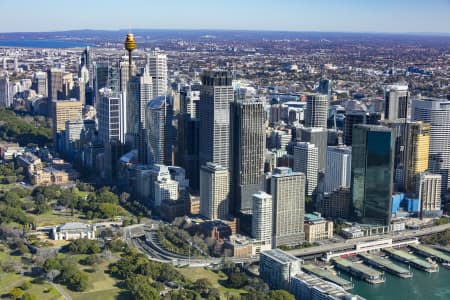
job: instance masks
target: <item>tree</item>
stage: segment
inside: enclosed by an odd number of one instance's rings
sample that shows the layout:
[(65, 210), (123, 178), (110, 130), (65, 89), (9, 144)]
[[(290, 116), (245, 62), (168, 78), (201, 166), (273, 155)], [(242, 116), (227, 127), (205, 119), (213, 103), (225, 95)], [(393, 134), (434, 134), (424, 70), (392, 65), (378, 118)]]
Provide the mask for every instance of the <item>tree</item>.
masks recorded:
[(133, 295), (134, 299), (141, 300), (153, 300), (160, 299), (159, 292), (153, 287), (149, 284), (148, 279), (144, 276), (140, 275), (136, 275), (129, 278), (125, 280), (125, 284), (127, 288), (130, 292)]
[(229, 287), (238, 289), (243, 287), (244, 286), (248, 283), (248, 277), (245, 273), (239, 272), (235, 272), (237, 273), (232, 273), (229, 277), (227, 282)]
[(269, 299), (274, 300), (295, 300), (295, 297), (291, 294), (288, 292), (284, 290), (274, 290), (276, 291), (271, 291), (269, 294)]
[(24, 291), (29, 289), (33, 286), (32, 285), (29, 281), (25, 281), (20, 285), (22, 286), (20, 286), (23, 291), (24, 289)]
[(21, 299), (22, 300), (35, 300), (38, 298), (35, 295), (28, 292), (24, 294), (23, 295)]
[(16, 287), (14, 288), (9, 292), (10, 296), (14, 299), (20, 298), (21, 297), (23, 293), (22, 289)]

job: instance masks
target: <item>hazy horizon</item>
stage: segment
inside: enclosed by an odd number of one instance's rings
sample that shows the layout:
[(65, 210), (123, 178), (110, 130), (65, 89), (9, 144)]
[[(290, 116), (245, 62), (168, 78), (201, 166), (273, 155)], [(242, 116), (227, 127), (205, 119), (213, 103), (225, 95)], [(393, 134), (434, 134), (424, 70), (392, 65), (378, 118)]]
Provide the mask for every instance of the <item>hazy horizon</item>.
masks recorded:
[(20, 10), (14, 0), (0, 0), (0, 11), (5, 12), (0, 20), (0, 29), (3, 33), (26, 32), (50, 32), (80, 30), (115, 30), (131, 28), (162, 30), (237, 30), (260, 31), (376, 33), (427, 33), (450, 34), (450, 0), (394, 0), (363, 1), (353, 0), (343, 0), (339, 1), (327, 0), (306, 1), (279, 0), (275, 2), (268, 0), (233, 0), (212, 2), (204, 0), (186, 1), (174, 0), (169, 3), (160, 1), (131, 0), (126, 3), (118, 0), (100, 1), (79, 0), (78, 2), (64, 2), (56, 3), (51, 0), (41, 0), (37, 3), (30, 0), (20, 1), (21, 7), (31, 7)]

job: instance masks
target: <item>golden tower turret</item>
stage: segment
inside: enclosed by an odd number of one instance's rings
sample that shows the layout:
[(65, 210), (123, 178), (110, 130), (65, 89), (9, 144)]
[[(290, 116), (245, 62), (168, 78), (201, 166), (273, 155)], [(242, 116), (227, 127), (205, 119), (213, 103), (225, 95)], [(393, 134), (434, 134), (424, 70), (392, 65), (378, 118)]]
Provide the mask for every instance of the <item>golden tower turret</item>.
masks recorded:
[(126, 37), (124, 45), (125, 45), (125, 49), (128, 51), (129, 57), (129, 80), (131, 79), (132, 73), (132, 51), (136, 49), (136, 43), (134, 37), (135, 36), (131, 33), (128, 33)]

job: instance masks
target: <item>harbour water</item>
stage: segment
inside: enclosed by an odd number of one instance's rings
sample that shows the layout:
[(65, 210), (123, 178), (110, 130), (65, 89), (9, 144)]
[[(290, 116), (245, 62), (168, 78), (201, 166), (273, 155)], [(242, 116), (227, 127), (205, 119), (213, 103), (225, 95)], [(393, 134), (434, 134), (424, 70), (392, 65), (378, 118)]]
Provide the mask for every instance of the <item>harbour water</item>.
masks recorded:
[(89, 44), (78, 42), (73, 41), (55, 40), (0, 40), (0, 46), (12, 47), (33, 48), (76, 48), (85, 47), (89, 45)]
[[(386, 280), (384, 283), (375, 285), (369, 284), (363, 281), (359, 280), (353, 278), (354, 288), (348, 291), (361, 296), (369, 300), (450, 300), (450, 271), (440, 265), (439, 272), (429, 273), (410, 268), (413, 273), (413, 277), (409, 279), (403, 279), (391, 274), (385, 274)], [(343, 275), (341, 272), (340, 276), (346, 279), (350, 277)]]

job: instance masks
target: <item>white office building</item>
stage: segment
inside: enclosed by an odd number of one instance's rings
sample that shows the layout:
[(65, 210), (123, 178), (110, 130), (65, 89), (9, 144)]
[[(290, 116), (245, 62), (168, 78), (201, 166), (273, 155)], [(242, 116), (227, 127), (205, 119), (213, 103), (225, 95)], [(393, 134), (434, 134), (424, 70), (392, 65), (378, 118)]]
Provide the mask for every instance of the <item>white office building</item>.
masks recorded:
[(438, 174), (442, 175), (441, 193), (443, 195), (448, 192), (450, 180), (449, 171), (450, 173), (450, 100), (434, 98), (423, 98), (421, 99), (412, 101), (411, 117), (413, 121), (423, 121), (431, 124), (429, 154), (428, 171), (434, 174)]
[(351, 147), (343, 146), (329, 146), (327, 149), (326, 168), (324, 182), (324, 192), (330, 193), (342, 186), (343, 187), (349, 187), (351, 180)]
[(306, 195), (311, 196), (316, 192), (318, 183), (318, 148), (313, 144), (305, 142), (298, 142), (294, 147), (294, 160), (293, 171), (298, 172), (305, 174), (306, 178)]
[(228, 169), (219, 165), (211, 163), (208, 163), (200, 168), (200, 214), (211, 220), (224, 219), (228, 218), (229, 208), (229, 173)]
[(178, 182), (169, 178), (163, 178), (153, 183), (155, 184), (154, 185), (154, 202), (155, 206), (161, 206), (162, 201), (174, 201), (178, 200)]
[(166, 94), (168, 90), (168, 76), (167, 59), (167, 55), (156, 50), (151, 53), (147, 55), (147, 66), (149, 73), (151, 77), (153, 89), (153, 97), (161, 96)]

